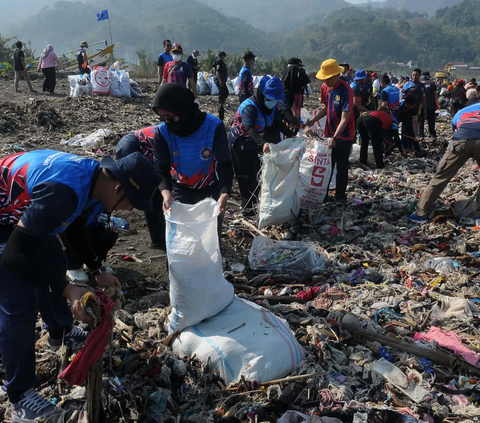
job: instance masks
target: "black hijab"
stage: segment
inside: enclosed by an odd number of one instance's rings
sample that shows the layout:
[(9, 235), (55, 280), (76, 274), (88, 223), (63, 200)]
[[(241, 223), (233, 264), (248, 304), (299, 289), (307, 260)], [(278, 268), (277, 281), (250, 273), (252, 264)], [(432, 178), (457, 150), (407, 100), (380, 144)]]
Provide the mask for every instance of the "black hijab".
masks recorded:
[(192, 92), (179, 84), (173, 83), (168, 83), (160, 86), (156, 93), (153, 103), (152, 108), (155, 112), (159, 109), (165, 110), (181, 118), (178, 122), (171, 123), (167, 122), (166, 124), (169, 131), (180, 137), (186, 137), (196, 132), (204, 122), (206, 117), (206, 113), (201, 111), (195, 102), (195, 98)]
[(305, 86), (306, 86), (311, 82), (306, 72), (302, 67), (294, 65), (289, 65), (282, 79), (282, 82), (285, 88), (285, 92), (287, 100), (291, 106), (294, 104), (294, 98), (295, 94), (302, 94)]

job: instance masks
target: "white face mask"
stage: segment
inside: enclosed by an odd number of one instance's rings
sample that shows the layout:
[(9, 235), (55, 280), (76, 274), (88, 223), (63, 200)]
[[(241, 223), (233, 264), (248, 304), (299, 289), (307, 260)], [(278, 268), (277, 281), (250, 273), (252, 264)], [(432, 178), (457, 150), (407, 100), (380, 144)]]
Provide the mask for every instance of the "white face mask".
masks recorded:
[(173, 54), (172, 57), (175, 62), (177, 62), (181, 60), (182, 56), (181, 54)]

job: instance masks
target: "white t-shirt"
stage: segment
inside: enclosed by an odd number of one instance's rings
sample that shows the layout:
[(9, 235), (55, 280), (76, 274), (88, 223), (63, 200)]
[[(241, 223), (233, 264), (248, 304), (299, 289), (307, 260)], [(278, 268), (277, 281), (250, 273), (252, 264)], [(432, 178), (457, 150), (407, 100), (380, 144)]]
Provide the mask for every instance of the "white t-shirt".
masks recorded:
[(375, 97), (379, 96), (380, 94), (381, 88), (380, 84), (380, 80), (378, 77), (373, 83), (373, 93)]

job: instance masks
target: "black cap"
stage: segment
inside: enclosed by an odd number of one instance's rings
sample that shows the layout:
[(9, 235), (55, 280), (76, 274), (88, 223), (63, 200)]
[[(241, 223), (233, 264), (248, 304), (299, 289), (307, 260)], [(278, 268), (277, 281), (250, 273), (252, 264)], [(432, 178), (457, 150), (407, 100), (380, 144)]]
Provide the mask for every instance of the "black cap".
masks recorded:
[(345, 67), (350, 68), (349, 64), (347, 63), (342, 63), (344, 64), (339, 64), (340, 67)]
[(256, 58), (257, 56), (252, 53), (251, 51), (248, 51), (244, 54), (243, 58), (245, 62), (246, 61), (251, 60)]
[(152, 197), (162, 179), (160, 175), (153, 166), (152, 162), (139, 152), (135, 152), (116, 161), (109, 156), (105, 156), (101, 162), (100, 167), (108, 170), (113, 174), (120, 184), (132, 206), (137, 209), (143, 211), (153, 211)]
[(303, 64), (301, 59), (294, 57), (293, 57), (289, 59), (288, 62), (289, 65), (297, 65), (303, 67)]
[(220, 57), (225, 56), (226, 58), (227, 55), (225, 51), (220, 51), (222, 52), (219, 52), (218, 56)]

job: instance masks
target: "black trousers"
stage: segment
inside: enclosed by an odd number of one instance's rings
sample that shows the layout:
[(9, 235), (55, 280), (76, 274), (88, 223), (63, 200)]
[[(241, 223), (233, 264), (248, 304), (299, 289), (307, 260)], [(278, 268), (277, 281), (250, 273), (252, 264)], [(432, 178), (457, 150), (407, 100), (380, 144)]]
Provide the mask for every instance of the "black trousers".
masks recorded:
[(452, 102), (451, 103), (451, 109), (452, 111), (451, 116), (454, 117), (457, 112), (465, 106), (458, 104), (460, 103)]
[(377, 168), (384, 168), (383, 155), (383, 144), (382, 146), (383, 135), (382, 124), (380, 120), (373, 116), (369, 115), (359, 116), (357, 123), (357, 129), (360, 134), (361, 140), (360, 159), (360, 163), (367, 164), (368, 150), (369, 141), (371, 141)]
[(336, 163), (337, 167), (336, 190), (335, 198), (338, 200), (342, 200), (346, 199), (346, 190), (348, 182), (348, 177), (349, 159), (351, 148), (352, 148), (353, 140), (347, 141), (336, 141), (336, 147), (332, 149), (332, 172), (329, 183), (330, 184), (335, 166)]
[[(91, 242), (94, 249), (98, 257), (101, 261), (105, 261), (108, 252), (115, 244), (118, 238), (118, 233), (108, 229), (103, 225), (98, 225), (88, 229)], [(69, 230), (68, 227), (62, 240), (66, 249), (66, 253), (68, 260), (68, 265), (67, 269), (70, 270), (81, 268), (84, 264), (69, 243)]]
[(413, 118), (412, 114), (408, 113), (401, 114), (400, 115), (400, 121), (402, 124), (402, 143), (404, 148), (409, 149), (413, 147), (414, 151), (419, 151), (420, 147), (419, 142), (414, 140)]
[[(427, 120), (429, 135), (436, 138), (436, 134), (435, 125), (436, 116), (435, 109), (427, 109)], [(418, 119), (419, 119), (419, 125), (418, 132), (420, 137), (424, 137), (425, 135), (425, 119), (422, 114)]]
[(43, 92), (47, 92), (54, 93), (54, 91), (56, 84), (56, 74), (55, 67), (51, 67), (49, 68), (42, 68), (42, 71), (45, 77), (45, 79), (43, 85)]
[(231, 153), (234, 170), (237, 178), (242, 201), (242, 207), (247, 213), (252, 212), (258, 202), (258, 198), (260, 187), (258, 180), (261, 168), (261, 163), (259, 157), (261, 151), (259, 146), (253, 141), (247, 141), (242, 137), (238, 137), (231, 149)]

